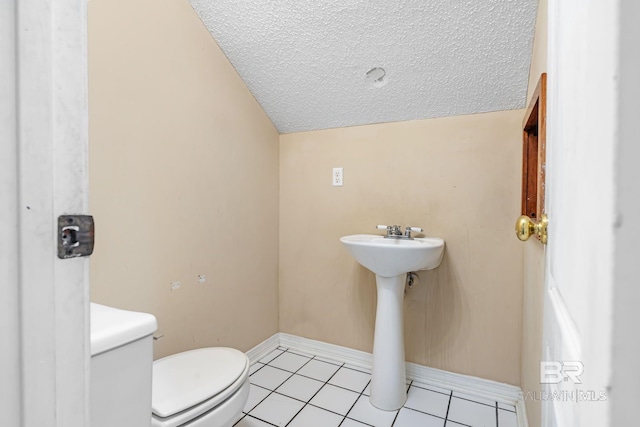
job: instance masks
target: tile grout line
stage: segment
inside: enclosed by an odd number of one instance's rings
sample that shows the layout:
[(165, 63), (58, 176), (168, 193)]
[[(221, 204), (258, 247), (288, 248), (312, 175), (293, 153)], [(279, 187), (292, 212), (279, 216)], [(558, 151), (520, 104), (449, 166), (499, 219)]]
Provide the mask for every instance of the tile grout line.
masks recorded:
[[(270, 368), (279, 370), (290, 374), (294, 374), (305, 378), (320, 382), (324, 381), (309, 376), (308, 375), (300, 374), (299, 371), (304, 365), (298, 370), (294, 372), (276, 366), (264, 365), (270, 367)], [(354, 390), (335, 384), (328, 384), (341, 389), (349, 391), (356, 393), (360, 393)], [(372, 375), (365, 372), (360, 371), (355, 371), (357, 372), (362, 373), (368, 375)], [(338, 370), (344, 366), (332, 365), (338, 367)], [(327, 380), (328, 382), (335, 374), (335, 373)], [(354, 371), (353, 369), (346, 367), (343, 369), (349, 369)], [(322, 362), (321, 360), (315, 359), (314, 360)], [(269, 390), (265, 387), (259, 386), (260, 387)], [(287, 380), (290, 378), (288, 376)], [(259, 371), (253, 372), (255, 373)], [(431, 391), (433, 390), (428, 390)]]
[[(291, 373), (291, 375), (273, 390), (270, 390), (264, 387), (255, 385), (269, 391), (267, 395), (255, 405), (247, 412), (242, 411), (245, 414), (234, 426), (247, 416), (254, 418), (271, 425), (275, 425), (274, 424), (262, 419), (250, 414), (253, 410), (263, 402), (270, 396), (275, 393), (275, 390), (280, 387), (283, 383), (289, 380), (295, 373)], [(264, 366), (269, 366), (272, 368), (277, 368), (269, 365), (272, 361), (276, 359), (289, 350), (285, 348), (285, 350), (265, 364), (258, 371), (264, 368)], [(289, 371), (284, 370), (280, 369), (283, 371), (289, 373)], [(275, 349), (279, 350), (280, 348)]]
[[(435, 390), (428, 388), (428, 385), (416, 385), (414, 380), (412, 380), (412, 386), (414, 387), (433, 392), (448, 396), (450, 395), (451, 391), (450, 389), (447, 393), (440, 391)], [(422, 383), (416, 383), (419, 384), (424, 384)]]
[[(392, 422), (390, 427), (393, 427), (399, 415), (399, 413), (402, 408), (401, 406), (401, 408), (397, 410), (394, 418)], [(404, 405), (403, 406), (404, 408)]]
[[(238, 420), (234, 425), (235, 426), (243, 419), (248, 416), (261, 421), (270, 424), (275, 425), (252, 415), (250, 415), (250, 412), (267, 399), (270, 395), (274, 393), (275, 390), (270, 390), (264, 387), (259, 386), (255, 384), (254, 385), (269, 391), (267, 395), (256, 404), (247, 412), (242, 411), (245, 415)], [(250, 375), (251, 376), (265, 367), (269, 363), (277, 358), (286, 352), (285, 350), (265, 364), (264, 362), (263, 366)], [(279, 348), (275, 349), (279, 351)], [(257, 363), (263, 363), (258, 361)]]
[[(238, 422), (238, 423), (244, 419), (248, 417), (251, 418), (253, 418), (255, 420), (261, 421), (266, 424), (268, 424), (271, 426), (279, 427), (274, 424), (266, 420), (264, 420), (261, 418), (259, 418), (254, 415), (245, 414), (244, 417), (240, 418), (240, 419)], [(236, 425), (237, 423), (236, 424), (233, 425)]]
[[(489, 407), (494, 407), (494, 405), (490, 405), (485, 403), (479, 402), (461, 397), (457, 396), (453, 396), (453, 392), (452, 390), (449, 402), (449, 407), (448, 405), (445, 421), (450, 421), (456, 424), (468, 427), (473, 427), (466, 424), (457, 421), (449, 420), (448, 418), (449, 410), (451, 403), (451, 402), (454, 397), (461, 400), (464, 400), (471, 403), (483, 405)], [(498, 403), (496, 400), (495, 404), (496, 412)], [(496, 427), (497, 427), (497, 411), (496, 413)]]
[(349, 370), (358, 372), (363, 373), (369, 375), (371, 375), (371, 372), (367, 372), (363, 370), (357, 369), (354, 367), (346, 366), (346, 362), (343, 367), (345, 368), (343, 369), (349, 369)]
[(364, 390), (370, 385), (371, 380), (369, 380), (356, 399), (349, 409), (345, 414), (343, 417), (343, 418), (338, 427), (342, 426), (342, 425), (347, 418), (347, 416), (351, 411), (358, 401), (363, 394)]
[(448, 417), (451, 404), (452, 399), (453, 391), (452, 391), (449, 396), (449, 400), (446, 413), (445, 416), (445, 426), (448, 419)]
[[(338, 368), (323, 384), (311, 397), (303, 406), (294, 416), (285, 426), (285, 427), (289, 425), (298, 415), (307, 405), (310, 405), (315, 407), (315, 405), (311, 405), (310, 402), (328, 383), (344, 365), (344, 362), (343, 365)], [(311, 359), (304, 365), (298, 369), (298, 371), (308, 363), (315, 358), (315, 354), (312, 359)]]
[[(447, 419), (435, 414), (419, 409), (408, 407), (404, 405), (401, 409), (404, 408), (411, 411), (416, 412), (427, 415), (447, 421)], [(428, 391), (441, 394), (443, 395), (452, 396), (432, 390), (426, 389), (422, 387), (417, 386), (414, 384), (410, 384), (408, 391), (411, 387), (419, 388), (419, 389)], [(450, 421), (467, 426), (464, 424), (462, 424), (455, 421), (449, 420)], [(473, 403), (477, 403), (479, 402), (470, 401)], [(448, 410), (447, 408), (447, 412), (448, 414)], [(465, 400), (467, 399), (462, 399)]]
[[(404, 409), (422, 414), (428, 415), (432, 417), (438, 418), (444, 421), (446, 421), (446, 419), (442, 417), (431, 413), (416, 409), (404, 406), (403, 407)], [(454, 421), (450, 420), (448, 421), (452, 421), (452, 422)]]
[[(294, 372), (281, 368), (274, 366), (269, 365), (269, 367), (285, 372), (290, 373), (309, 379), (320, 382), (324, 382), (323, 381), (313, 377), (307, 376), (309, 375), (300, 374), (299, 371), (303, 366), (298, 370)], [(355, 391), (339, 385), (331, 384), (332, 385), (339, 388), (346, 390), (352, 391), (355, 393), (359, 393)], [(333, 365), (338, 367), (338, 371), (341, 367), (337, 365)], [(334, 373), (330, 378), (329, 380), (333, 377)], [(319, 360), (315, 359), (313, 359), (317, 361)], [(348, 369), (350, 368), (345, 368)]]
[[(341, 426), (347, 418), (349, 414), (353, 409), (359, 400), (364, 394), (364, 390), (370, 385), (371, 381), (372, 380), (369, 380), (358, 396), (355, 401), (345, 415), (340, 425)], [(353, 420), (369, 426), (371, 425), (362, 421), (353, 419)]]
[(467, 398), (462, 397), (458, 396), (452, 396), (454, 397), (458, 399), (459, 399), (474, 403), (479, 404), (490, 407), (495, 407), (493, 406), (498, 404), (497, 403), (496, 401), (494, 404), (489, 404), (481, 402)]
[[(262, 399), (259, 402), (252, 406), (252, 408), (248, 410), (248, 412), (241, 411), (245, 414), (245, 416), (249, 415), (249, 413), (259, 405), (271, 395), (271, 394), (275, 392), (264, 387), (255, 384), (251, 384), (250, 382), (250, 384), (268, 391), (270, 392)], [(238, 423), (240, 421), (239, 419)]]
[(343, 365), (338, 368), (324, 383), (322, 387), (317, 391), (316, 392), (309, 401), (310, 402), (322, 389), (325, 385), (329, 384), (329, 382), (337, 373), (344, 365), (344, 362)]
[(277, 427), (276, 425), (272, 423), (257, 417), (252, 415), (246, 414), (233, 426), (235, 426), (236, 425), (245, 418), (248, 417), (258, 420), (268, 425)]
[[(399, 415), (400, 410), (405, 407), (406, 401), (405, 399), (405, 402), (400, 409), (398, 409), (390, 427), (393, 427)], [(413, 380), (410, 380), (409, 384), (407, 386), (406, 393), (408, 399), (408, 394), (410, 389), (411, 389), (413, 382)]]
[[(275, 393), (281, 386), (291, 379), (294, 375), (315, 358), (315, 354), (294, 372), (284, 381), (274, 389), (270, 395)], [(305, 403), (302, 407), (287, 423), (285, 427), (289, 425), (302, 410), (306, 407), (307, 403)], [(276, 359), (283, 354), (289, 351), (288, 347), (285, 351), (272, 360), (272, 361)], [(295, 353), (289, 353), (291, 354), (295, 354), (298, 356), (308, 358), (305, 356), (299, 355)], [(278, 368), (274, 366), (270, 366), (273, 368)], [(290, 372), (283, 369), (282, 370), (286, 372)], [(276, 394), (282, 395), (280, 392)], [(288, 395), (284, 397), (289, 397)]]

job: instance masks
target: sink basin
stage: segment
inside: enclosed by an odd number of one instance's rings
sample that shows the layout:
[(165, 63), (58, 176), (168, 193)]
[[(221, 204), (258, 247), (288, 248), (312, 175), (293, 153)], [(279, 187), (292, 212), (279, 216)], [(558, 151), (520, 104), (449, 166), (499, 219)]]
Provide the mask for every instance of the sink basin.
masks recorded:
[(382, 410), (395, 411), (403, 406), (407, 398), (403, 322), (403, 302), (406, 274), (413, 271), (434, 269), (440, 265), (444, 251), (444, 240), (439, 238), (392, 239), (376, 235), (361, 234), (345, 236), (340, 239), (355, 260), (376, 274), (377, 302), (374, 336), (373, 361), (369, 400), (372, 405)]
[(343, 236), (340, 240), (355, 259), (359, 263), (381, 277), (392, 277), (414, 271), (434, 269), (440, 265), (444, 251), (444, 240), (439, 238), (416, 238), (412, 240), (385, 238), (379, 235), (358, 234), (358, 235)]

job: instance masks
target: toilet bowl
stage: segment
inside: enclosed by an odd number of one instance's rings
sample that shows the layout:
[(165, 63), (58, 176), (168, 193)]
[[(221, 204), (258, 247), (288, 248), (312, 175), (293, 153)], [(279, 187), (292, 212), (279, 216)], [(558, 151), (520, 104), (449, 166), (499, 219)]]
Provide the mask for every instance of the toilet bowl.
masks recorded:
[(198, 349), (172, 355), (153, 362), (152, 401), (152, 427), (228, 427), (239, 419), (249, 394), (249, 360), (245, 354), (235, 349), (220, 347)]

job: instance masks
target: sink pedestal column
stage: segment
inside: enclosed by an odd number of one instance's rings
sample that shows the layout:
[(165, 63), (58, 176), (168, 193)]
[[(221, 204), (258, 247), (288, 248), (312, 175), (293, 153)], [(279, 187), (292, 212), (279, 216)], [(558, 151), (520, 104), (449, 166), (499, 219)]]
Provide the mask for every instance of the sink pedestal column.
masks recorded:
[(403, 300), (406, 275), (402, 274), (394, 277), (383, 277), (376, 275), (377, 293), (377, 306), (374, 339), (372, 380), (371, 378), (370, 403), (381, 410), (399, 410), (407, 399), (403, 326)]

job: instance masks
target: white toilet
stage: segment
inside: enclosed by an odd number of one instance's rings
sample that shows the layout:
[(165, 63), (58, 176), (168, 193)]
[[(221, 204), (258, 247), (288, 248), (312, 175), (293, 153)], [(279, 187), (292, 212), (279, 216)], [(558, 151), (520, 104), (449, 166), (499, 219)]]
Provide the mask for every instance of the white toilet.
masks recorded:
[(232, 425), (240, 416), (249, 394), (249, 360), (245, 354), (234, 348), (205, 348), (183, 352), (157, 360), (153, 364), (152, 413), (152, 427), (176, 427), (180, 426), (199, 427), (227, 427)]
[(172, 355), (153, 362), (152, 355), (152, 335), (157, 327), (155, 316), (122, 310), (91, 303), (91, 384), (90, 391), (91, 427), (141, 427), (145, 426), (162, 427), (227, 427), (232, 425), (241, 415), (249, 394), (249, 360), (243, 352), (229, 348), (205, 348)]

